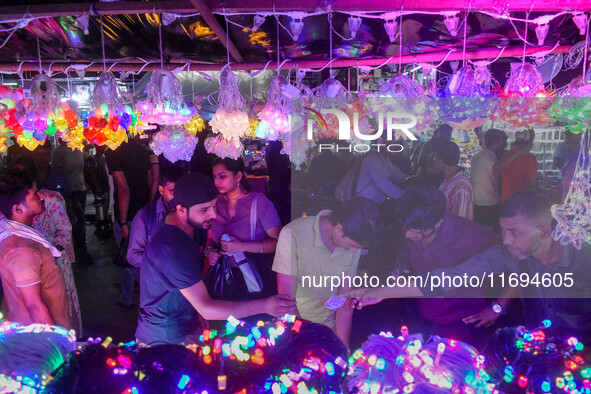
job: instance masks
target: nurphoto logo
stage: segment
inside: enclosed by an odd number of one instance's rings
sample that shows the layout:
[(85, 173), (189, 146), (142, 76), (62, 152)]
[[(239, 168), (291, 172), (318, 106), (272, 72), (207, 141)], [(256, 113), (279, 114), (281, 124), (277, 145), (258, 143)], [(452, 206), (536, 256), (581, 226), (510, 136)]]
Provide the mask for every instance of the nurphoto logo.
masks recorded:
[[(315, 140), (315, 131), (321, 131), (325, 134), (333, 135), (339, 140), (352, 141), (349, 146), (344, 146), (337, 143), (322, 143), (318, 145), (320, 153), (324, 150), (342, 151), (346, 150), (350, 152), (364, 153), (374, 149), (378, 151), (385, 149), (390, 152), (399, 152), (403, 150), (403, 145), (391, 142), (395, 140), (395, 136), (399, 135), (411, 140), (417, 140), (411, 129), (417, 125), (417, 117), (413, 114), (401, 111), (395, 112), (378, 112), (377, 117), (373, 117), (374, 122), (360, 122), (361, 117), (358, 111), (348, 113), (340, 109), (332, 108), (323, 108), (319, 110), (304, 106), (304, 114), (308, 115), (307, 124), (307, 140)], [(367, 143), (354, 143), (353, 141), (363, 141)], [(336, 119), (336, 128), (333, 121), (326, 121)], [(377, 123), (372, 129), (371, 123)]]

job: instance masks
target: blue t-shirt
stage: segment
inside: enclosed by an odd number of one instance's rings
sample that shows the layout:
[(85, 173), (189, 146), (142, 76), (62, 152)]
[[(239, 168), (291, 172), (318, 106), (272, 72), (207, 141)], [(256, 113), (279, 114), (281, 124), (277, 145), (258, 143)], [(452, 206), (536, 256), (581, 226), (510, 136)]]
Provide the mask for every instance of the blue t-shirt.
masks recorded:
[(182, 344), (186, 336), (194, 332), (198, 323), (198, 313), (186, 298), (181, 294), (180, 290), (190, 287), (201, 281), (201, 257), (198, 243), (176, 226), (162, 224), (154, 234), (147, 248), (141, 268), (140, 279), (141, 287), (138, 327), (136, 333), (136, 338), (149, 345), (166, 344)]

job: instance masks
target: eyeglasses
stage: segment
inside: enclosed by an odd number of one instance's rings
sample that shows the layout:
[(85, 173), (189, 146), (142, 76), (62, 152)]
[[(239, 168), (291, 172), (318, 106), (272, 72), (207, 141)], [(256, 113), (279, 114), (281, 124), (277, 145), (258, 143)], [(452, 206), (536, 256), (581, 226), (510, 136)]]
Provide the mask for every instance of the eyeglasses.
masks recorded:
[(418, 237), (426, 238), (433, 234), (435, 230), (434, 228), (426, 229), (409, 229), (403, 228), (404, 233), (409, 237), (411, 236)]

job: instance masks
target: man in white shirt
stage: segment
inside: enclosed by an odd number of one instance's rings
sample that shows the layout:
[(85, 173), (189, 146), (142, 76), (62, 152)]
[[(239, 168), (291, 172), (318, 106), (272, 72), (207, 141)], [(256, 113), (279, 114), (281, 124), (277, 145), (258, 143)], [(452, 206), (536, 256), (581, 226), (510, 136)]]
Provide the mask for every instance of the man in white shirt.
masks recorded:
[[(499, 172), (510, 164), (516, 157), (525, 152), (524, 149), (517, 149), (503, 156), (507, 141), (507, 137), (504, 131), (496, 129), (489, 129), (484, 135), (484, 143), (485, 149), (475, 154), (471, 160), (471, 179), (473, 191), (474, 213), (474, 219), (477, 223), (497, 229), (499, 220), (499, 209), (501, 200), (499, 176)], [(498, 159), (502, 156), (502, 161)]]

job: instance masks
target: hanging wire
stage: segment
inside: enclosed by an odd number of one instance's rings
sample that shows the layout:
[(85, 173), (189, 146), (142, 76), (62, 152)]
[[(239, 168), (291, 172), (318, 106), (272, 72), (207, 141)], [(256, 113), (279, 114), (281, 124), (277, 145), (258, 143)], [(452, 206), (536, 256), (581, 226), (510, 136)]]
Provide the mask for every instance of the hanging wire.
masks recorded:
[(332, 71), (333, 51), (333, 36), (332, 32), (333, 30), (333, 26), (332, 22), (333, 16), (332, 12), (328, 14), (329, 28), (329, 61), (330, 59), (329, 66), (329, 73), (332, 79)]
[(535, 0), (532, 0), (531, 6), (529, 11), (527, 12), (526, 16), (525, 25), (524, 44), (523, 50), (522, 65), (526, 64), (525, 63), (526, 50), (527, 44), (528, 26), (530, 13), (532, 12), (534, 5)]
[(464, 30), (463, 49), (462, 59), (463, 59), (462, 67), (466, 67), (466, 56), (467, 36), (467, 32), (468, 18), (470, 10), (471, 1), (470, 0), (466, 13), (464, 21)]
[(40, 49), (40, 44), (39, 37), (38, 35), (36, 36), (37, 48), (38, 56), (39, 72), (41, 75), (42, 71), (42, 65)]
[(66, 74), (68, 90), (68, 99), (69, 101), (72, 97), (71, 88), (71, 80), (68, 72), (66, 70), (65, 74)]
[(399, 38), (399, 57), (398, 72), (400, 73), (402, 69), (402, 22), (402, 18), (404, 6), (404, 0), (403, 0), (400, 13), (399, 26), (399, 34), (398, 32)]
[(189, 73), (191, 74), (192, 86), (192, 101), (194, 101), (195, 97), (194, 87), (195, 79), (195, 74), (190, 72), (190, 65), (189, 67)]
[(230, 64), (230, 53), (229, 49), (230, 45), (229, 44), (230, 41), (229, 36), (229, 29), (228, 18), (229, 17), (225, 16), (224, 17), (226, 25), (226, 41), (227, 59), (227, 63)]
[(161, 68), (165, 68), (163, 66), (163, 49), (162, 30), (162, 14), (160, 14), (159, 21), (159, 35), (160, 53), (160, 60)]
[(106, 61), (105, 50), (104, 31), (104, 26), (103, 17), (102, 14), (100, 18), (101, 26), (101, 42), (102, 48), (103, 66), (104, 72), (107, 72)]
[(583, 81), (587, 81), (586, 75), (587, 65), (588, 42), (589, 32), (589, 23), (591, 19), (590, 17), (587, 21), (586, 27), (585, 40), (584, 54), (583, 61)]
[(276, 24), (277, 44), (277, 73), (279, 76), (280, 70), (280, 65), (281, 67), (280, 60), (280, 40), (279, 36), (280, 32), (279, 27), (280, 25), (279, 18), (276, 14), (275, 16), (276, 20)]

